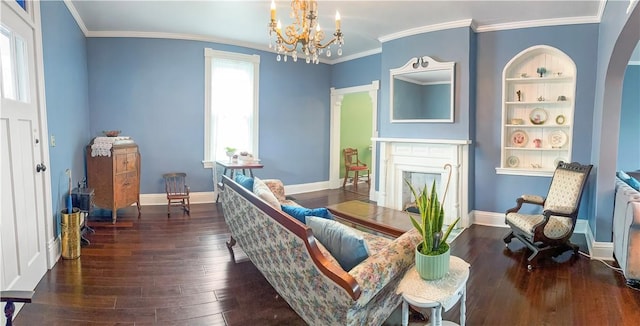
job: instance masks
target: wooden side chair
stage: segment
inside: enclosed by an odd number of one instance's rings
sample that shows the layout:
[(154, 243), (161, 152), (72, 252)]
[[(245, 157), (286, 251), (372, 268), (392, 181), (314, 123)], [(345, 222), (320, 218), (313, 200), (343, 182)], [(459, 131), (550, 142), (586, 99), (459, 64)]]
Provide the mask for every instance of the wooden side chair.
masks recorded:
[(350, 172), (353, 172), (353, 182), (354, 190), (358, 191), (357, 190), (358, 184), (360, 177), (364, 177), (366, 172), (367, 184), (370, 185), (370, 171), (368, 166), (364, 163), (359, 160), (358, 155), (358, 150), (354, 148), (345, 148), (343, 151), (344, 162), (345, 168), (345, 174), (343, 184), (343, 189), (345, 188)]
[(0, 302), (7, 302), (4, 308), (4, 312), (6, 319), (6, 326), (12, 326), (12, 321), (15, 310), (15, 303), (31, 303), (35, 291), (0, 291)]
[[(504, 238), (507, 248), (513, 237), (517, 238), (534, 252), (528, 257), (528, 269), (532, 269), (534, 265), (541, 256), (546, 255), (556, 256), (568, 250), (573, 250), (574, 254), (578, 254), (579, 247), (569, 241), (575, 228), (580, 202), (592, 165), (582, 165), (576, 162), (572, 163), (560, 162), (555, 171), (546, 198), (535, 195), (523, 195), (516, 200), (517, 206), (506, 211), (505, 223), (512, 229)], [(518, 212), (524, 203), (542, 206), (544, 210), (539, 214), (523, 214)]]
[(189, 216), (190, 212), (190, 197), (189, 193), (190, 189), (186, 183), (186, 173), (168, 173), (163, 175), (165, 184), (165, 188), (167, 197), (167, 208), (168, 216), (170, 217), (172, 205), (178, 205), (182, 208), (183, 212), (186, 212)]

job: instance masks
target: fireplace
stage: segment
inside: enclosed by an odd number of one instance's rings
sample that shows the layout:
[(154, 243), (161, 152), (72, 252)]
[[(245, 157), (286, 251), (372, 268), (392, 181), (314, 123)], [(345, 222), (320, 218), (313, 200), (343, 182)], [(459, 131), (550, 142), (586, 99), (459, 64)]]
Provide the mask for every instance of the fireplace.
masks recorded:
[(432, 182), (436, 181), (436, 188), (438, 195), (442, 194), (444, 190), (440, 188), (440, 175), (433, 173), (427, 173), (411, 171), (403, 171), (402, 180), (405, 181), (402, 185), (402, 193), (401, 206), (404, 211), (408, 206), (412, 206), (415, 202), (415, 199), (412, 194), (406, 182), (408, 182), (412, 185), (416, 192), (420, 192), (423, 187), (427, 186), (427, 190), (431, 191)]
[(443, 203), (445, 211), (445, 225), (452, 223), (457, 217), (461, 218), (460, 226), (466, 227), (468, 223), (468, 148), (470, 141), (462, 140), (399, 139), (395, 138), (377, 138), (373, 140), (380, 142), (380, 173), (379, 188), (377, 200), (378, 205), (395, 209), (402, 210), (414, 200), (406, 184), (405, 179), (410, 181), (416, 190), (421, 189), (426, 185), (430, 192), (432, 183), (436, 180), (436, 189), (441, 200), (446, 186), (446, 181), (449, 176), (449, 170), (444, 168), (445, 164), (452, 164), (451, 175), (448, 192)]

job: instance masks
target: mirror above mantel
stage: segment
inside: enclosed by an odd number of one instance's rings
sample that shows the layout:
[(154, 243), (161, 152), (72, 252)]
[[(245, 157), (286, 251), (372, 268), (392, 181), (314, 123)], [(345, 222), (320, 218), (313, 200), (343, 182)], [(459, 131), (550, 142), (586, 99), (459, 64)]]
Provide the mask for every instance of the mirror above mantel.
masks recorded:
[(455, 62), (440, 62), (428, 56), (411, 58), (404, 66), (390, 70), (390, 110), (392, 123), (409, 123), (413, 122), (426, 123), (454, 123), (454, 93), (455, 85), (454, 80)]

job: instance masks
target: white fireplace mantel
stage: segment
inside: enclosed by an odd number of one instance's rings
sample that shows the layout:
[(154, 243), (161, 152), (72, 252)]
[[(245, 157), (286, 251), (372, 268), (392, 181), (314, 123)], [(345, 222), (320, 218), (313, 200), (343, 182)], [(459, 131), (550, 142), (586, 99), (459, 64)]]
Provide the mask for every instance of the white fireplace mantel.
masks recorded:
[(440, 175), (445, 179), (449, 173), (444, 168), (445, 164), (451, 164), (452, 168), (450, 185), (444, 205), (445, 209), (445, 224), (452, 222), (458, 217), (462, 218), (459, 226), (468, 227), (468, 187), (469, 165), (469, 148), (470, 140), (440, 139), (385, 138), (373, 138), (372, 140), (380, 144), (379, 167), (379, 188), (377, 200), (378, 205), (394, 209), (402, 210), (402, 188), (404, 183), (403, 172), (409, 172), (426, 173)]

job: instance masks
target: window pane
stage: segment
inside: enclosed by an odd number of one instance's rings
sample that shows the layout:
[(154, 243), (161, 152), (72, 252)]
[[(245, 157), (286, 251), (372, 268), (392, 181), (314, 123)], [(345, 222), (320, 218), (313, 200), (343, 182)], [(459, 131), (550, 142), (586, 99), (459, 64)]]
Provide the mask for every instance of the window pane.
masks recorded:
[(252, 151), (252, 125), (254, 108), (253, 107), (253, 90), (254, 86), (253, 79), (253, 63), (222, 59), (212, 59), (212, 87), (211, 91), (213, 128), (213, 145), (216, 158), (225, 157), (225, 147), (233, 147), (240, 151)]
[(26, 10), (26, 0), (16, 0), (19, 5), (24, 9)]
[(2, 85), (3, 97), (9, 99), (16, 99), (15, 91), (15, 87), (13, 65), (12, 63), (13, 61), (11, 41), (11, 33), (4, 27), (0, 25), (0, 49), (1, 61), (2, 81)]
[(18, 100), (24, 102), (29, 102), (28, 81), (27, 54), (28, 55), (27, 49), (27, 45), (23, 38), (19, 36), (15, 36), (16, 62), (16, 73), (18, 89), (17, 90)]
[(27, 60), (28, 59), (27, 44), (23, 38), (15, 34), (4, 26), (0, 26), (0, 47), (2, 78), (2, 94), (4, 98), (25, 102), (29, 102), (29, 92)]

